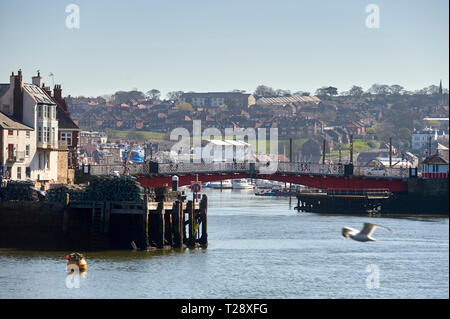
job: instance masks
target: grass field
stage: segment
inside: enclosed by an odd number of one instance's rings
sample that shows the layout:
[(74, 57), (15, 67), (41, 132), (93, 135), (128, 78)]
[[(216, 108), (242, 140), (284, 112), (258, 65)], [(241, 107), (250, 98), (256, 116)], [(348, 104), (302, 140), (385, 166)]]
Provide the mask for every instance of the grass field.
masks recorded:
[[(354, 139), (353, 144), (354, 154), (370, 150), (370, 149), (379, 148), (381, 143), (374, 141), (371, 142), (374, 144), (374, 147), (369, 146), (367, 141), (366, 141), (359, 139)], [(345, 156), (350, 154), (350, 144), (342, 144), (341, 147), (341, 156)], [(335, 146), (335, 150), (331, 153), (327, 153), (327, 157), (330, 158), (338, 158), (339, 156), (339, 150), (337, 146)]]
[(159, 132), (143, 131), (121, 130), (111, 129), (107, 129), (106, 132), (109, 138), (117, 138), (124, 139), (128, 138), (131, 139), (136, 139), (141, 141), (150, 140), (163, 140), (166, 134), (164, 133)]

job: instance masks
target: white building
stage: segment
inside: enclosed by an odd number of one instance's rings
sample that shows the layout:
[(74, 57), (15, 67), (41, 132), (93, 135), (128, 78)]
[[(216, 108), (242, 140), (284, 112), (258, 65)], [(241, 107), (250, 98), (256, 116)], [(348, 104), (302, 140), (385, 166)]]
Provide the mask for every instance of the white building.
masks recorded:
[(428, 127), (424, 129), (419, 131), (419, 130), (413, 132), (412, 137), (412, 150), (419, 150), (428, 148), (429, 142), (435, 143), (438, 139), (444, 138), (448, 138), (450, 136), (449, 135), (448, 131), (443, 130), (433, 129)]
[[(3, 133), (8, 132), (1, 139), (0, 165), (4, 172), (9, 171), (11, 179), (29, 179), (42, 182), (57, 181), (58, 177), (58, 122), (56, 118), (56, 104), (44, 90), (40, 74), (32, 78), (32, 84), (24, 83), (21, 70), (17, 75), (11, 75), (9, 84), (0, 84), (0, 110), (2, 118), (6, 120), (1, 127)], [(8, 123), (14, 127), (8, 129)]]

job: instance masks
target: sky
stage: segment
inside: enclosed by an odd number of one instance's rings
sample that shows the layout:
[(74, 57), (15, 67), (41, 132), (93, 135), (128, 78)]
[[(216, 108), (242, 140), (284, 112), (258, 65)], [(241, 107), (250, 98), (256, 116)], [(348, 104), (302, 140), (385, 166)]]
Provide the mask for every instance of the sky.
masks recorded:
[[(39, 69), (46, 85), (61, 84), (64, 95), (100, 96), (122, 90), (137, 89), (144, 92), (154, 88), (159, 89), (164, 97), (168, 91), (227, 91), (238, 89), (253, 92), (257, 86), (263, 84), (278, 89), (315, 92), (317, 88), (332, 85), (345, 92), (353, 85), (361, 86), (366, 90), (374, 83), (403, 85), (407, 90), (416, 90), (443, 81), (444, 87), (449, 88), (449, 0), (341, 0), (279, 0), (275, 1), (257, 0), (129, 0), (125, 1), (87, 0), (0, 0), (0, 83), (8, 83), (11, 72), (22, 69), (26, 83)], [(374, 3), (379, 9), (379, 28), (368, 28), (365, 20), (375, 12), (366, 12), (366, 7)], [(79, 28), (67, 28), (66, 19), (74, 22), (72, 12), (66, 12), (66, 5), (75, 4), (79, 9)]]

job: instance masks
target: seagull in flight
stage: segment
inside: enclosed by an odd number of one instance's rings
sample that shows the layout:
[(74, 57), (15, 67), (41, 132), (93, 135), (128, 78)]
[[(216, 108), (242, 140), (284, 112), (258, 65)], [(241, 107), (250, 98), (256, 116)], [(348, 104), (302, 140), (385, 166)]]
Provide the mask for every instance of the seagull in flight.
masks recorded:
[(354, 240), (362, 242), (372, 241), (376, 241), (372, 236), (372, 235), (376, 228), (382, 228), (388, 230), (392, 232), (390, 228), (383, 226), (375, 224), (369, 223), (364, 223), (364, 228), (360, 231), (356, 229), (348, 227), (344, 227), (342, 230), (342, 235), (344, 239), (349, 237)]

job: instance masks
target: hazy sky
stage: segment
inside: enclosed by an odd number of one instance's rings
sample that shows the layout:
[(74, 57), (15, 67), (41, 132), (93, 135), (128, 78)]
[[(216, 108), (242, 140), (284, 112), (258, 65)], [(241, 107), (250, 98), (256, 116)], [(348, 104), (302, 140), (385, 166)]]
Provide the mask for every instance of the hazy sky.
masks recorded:
[[(327, 85), (336, 86), (339, 91), (345, 91), (355, 84), (367, 89), (374, 83), (399, 84), (411, 90), (438, 83), (441, 78), (447, 88), (449, 79), (449, 0), (389, 0), (347, 0), (293, 1), (277, 0), (162, 0), (158, 1), (130, 0), (125, 1), (63, 0), (0, 0), (0, 83), (9, 82), (10, 73), (22, 68), (26, 81), (31, 83), (31, 77), (39, 69), (46, 85), (53, 85), (48, 73), (54, 73), (54, 82), (62, 84), (63, 94), (95, 96), (136, 88), (145, 92), (153, 88), (161, 90), (164, 95), (171, 90), (196, 91), (224, 91), (242, 89), (251, 92), (260, 84), (293, 91), (302, 90), (314, 93), (317, 88)], [(80, 7), (80, 29), (66, 28), (66, 5), (74, 3)], [(366, 28), (366, 5), (377, 4), (380, 10), (380, 28)]]

